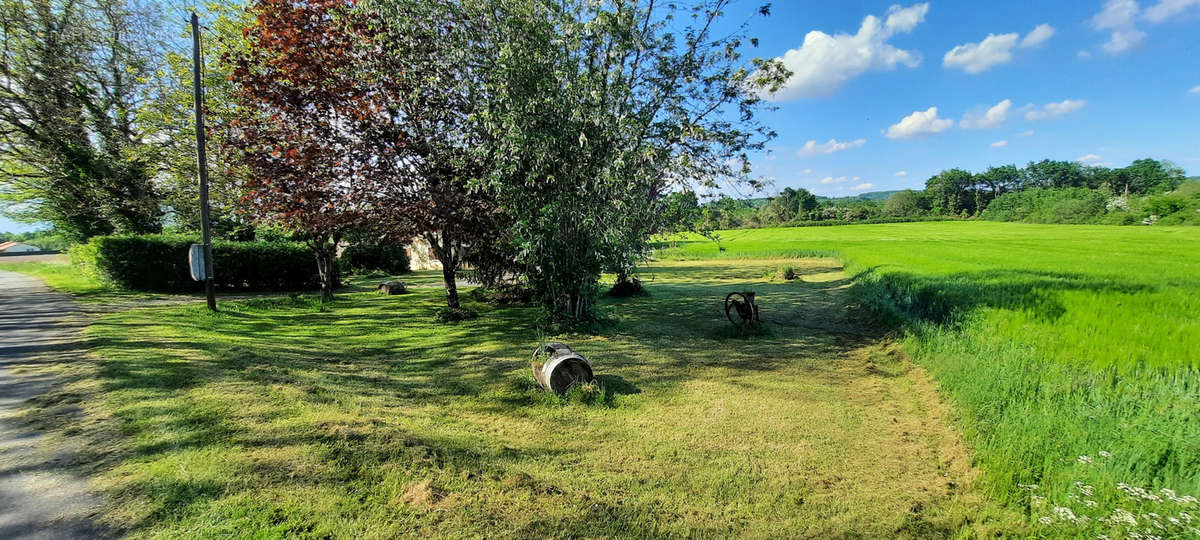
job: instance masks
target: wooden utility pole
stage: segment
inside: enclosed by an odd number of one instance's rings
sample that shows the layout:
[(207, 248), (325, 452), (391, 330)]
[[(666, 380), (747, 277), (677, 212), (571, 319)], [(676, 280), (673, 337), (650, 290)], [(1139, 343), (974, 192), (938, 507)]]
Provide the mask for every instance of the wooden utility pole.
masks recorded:
[(203, 252), (204, 282), (208, 308), (213, 311), (217, 309), (214, 292), (210, 217), (205, 127), (203, 113), (203, 98), (201, 53), (199, 21), (196, 12), (191, 13), (191, 24), (193, 40), (193, 87), (195, 118), (200, 202)]

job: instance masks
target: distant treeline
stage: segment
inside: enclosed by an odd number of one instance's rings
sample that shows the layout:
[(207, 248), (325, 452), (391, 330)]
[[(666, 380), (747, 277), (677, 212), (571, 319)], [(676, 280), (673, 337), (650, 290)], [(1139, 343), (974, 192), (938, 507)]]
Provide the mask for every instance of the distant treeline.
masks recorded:
[(1093, 167), (1074, 162), (1045, 160), (1022, 167), (1005, 165), (974, 173), (961, 169), (946, 170), (928, 179), (924, 190), (905, 190), (869, 196), (838, 198), (821, 198), (804, 189), (787, 188), (774, 197), (747, 200), (724, 197), (699, 206), (693, 215), (698, 229), (715, 229), (818, 225), (974, 218), (989, 220), (1040, 223), (1147, 224), (1200, 224), (1200, 179), (1187, 179), (1182, 169), (1167, 161), (1140, 159), (1123, 168)]

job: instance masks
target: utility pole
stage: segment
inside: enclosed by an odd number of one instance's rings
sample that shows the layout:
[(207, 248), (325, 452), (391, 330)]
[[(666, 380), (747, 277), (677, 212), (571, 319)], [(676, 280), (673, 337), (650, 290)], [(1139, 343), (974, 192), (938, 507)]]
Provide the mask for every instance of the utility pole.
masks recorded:
[(199, 21), (197, 14), (193, 11), (190, 18), (193, 41), (193, 87), (197, 152), (202, 235), (204, 282), (208, 308), (213, 311), (217, 309), (214, 292), (210, 217), (205, 127), (203, 113), (203, 92), (201, 70), (201, 53)]

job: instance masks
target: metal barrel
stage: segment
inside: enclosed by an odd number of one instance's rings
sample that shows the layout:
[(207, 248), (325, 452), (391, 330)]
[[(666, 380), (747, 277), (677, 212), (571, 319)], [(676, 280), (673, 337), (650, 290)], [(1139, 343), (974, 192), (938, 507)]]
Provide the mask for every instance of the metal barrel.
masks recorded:
[(558, 393), (564, 393), (576, 384), (590, 382), (594, 380), (593, 370), (586, 358), (572, 350), (569, 346), (558, 342), (552, 342), (546, 344), (534, 352), (536, 357), (540, 352), (549, 355), (544, 364), (532, 366), (535, 378), (543, 388)]

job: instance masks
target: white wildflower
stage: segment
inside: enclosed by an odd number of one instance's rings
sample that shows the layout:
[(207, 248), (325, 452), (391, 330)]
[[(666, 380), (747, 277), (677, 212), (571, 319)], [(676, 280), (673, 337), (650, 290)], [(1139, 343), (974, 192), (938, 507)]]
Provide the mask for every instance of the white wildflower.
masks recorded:
[(1113, 455), (1109, 452), (1102, 450), (1097, 453), (1102, 457), (1105, 458), (1111, 458)]
[(1092, 500), (1084, 500), (1083, 502), (1084, 506), (1088, 507), (1089, 508), (1095, 508), (1099, 505), (1096, 501)]
[(1050, 525), (1054, 523), (1054, 519), (1052, 517), (1048, 516), (1043, 516), (1038, 519), (1039, 523), (1043, 524), (1044, 525)]
[(1093, 486), (1082, 483), (1083, 482), (1076, 481), (1074, 484), (1077, 489), (1085, 496), (1092, 496), (1094, 488)]
[(1086, 464), (1091, 464), (1095, 461), (1090, 456), (1086, 455), (1081, 455), (1077, 457), (1078, 461), (1078, 462)]
[(1053, 511), (1056, 517), (1060, 520), (1078, 524), (1079, 520), (1070, 508), (1064, 507), (1054, 507)]

